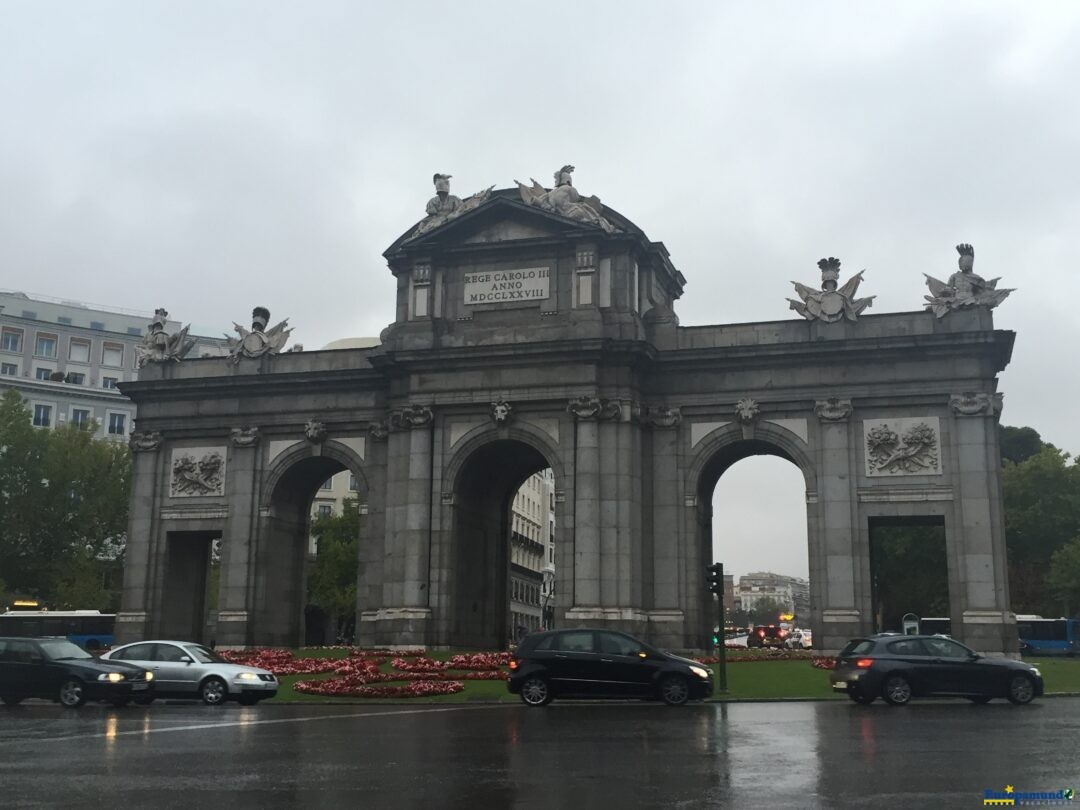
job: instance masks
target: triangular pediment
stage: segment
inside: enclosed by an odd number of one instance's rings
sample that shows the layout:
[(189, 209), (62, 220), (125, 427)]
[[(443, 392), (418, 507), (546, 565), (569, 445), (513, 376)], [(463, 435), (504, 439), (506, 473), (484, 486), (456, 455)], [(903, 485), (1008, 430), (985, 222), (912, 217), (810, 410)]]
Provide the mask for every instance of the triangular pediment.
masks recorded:
[(598, 227), (567, 218), (522, 202), (518, 191), (507, 189), (494, 192), (489, 199), (470, 211), (417, 233), (423, 225), (423, 220), (400, 237), (384, 254), (388, 256), (400, 250), (414, 250), (428, 245), (441, 247), (472, 244), (477, 245), (551, 238), (573, 237), (579, 239), (582, 235), (595, 233), (598, 237), (604, 236), (604, 231)]

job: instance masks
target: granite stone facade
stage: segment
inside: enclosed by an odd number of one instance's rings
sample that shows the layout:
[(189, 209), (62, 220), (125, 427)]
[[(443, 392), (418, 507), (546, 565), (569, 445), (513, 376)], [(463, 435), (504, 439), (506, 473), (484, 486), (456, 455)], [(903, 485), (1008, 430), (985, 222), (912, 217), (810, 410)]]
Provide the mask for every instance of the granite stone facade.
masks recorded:
[[(797, 464), (806, 480), (812, 627), (817, 648), (828, 652), (872, 628), (868, 527), (876, 520), (938, 521), (946, 527), (952, 621), (956, 637), (986, 652), (1015, 652), (1016, 632), (1009, 608), (997, 438), (996, 376), (1009, 360), (1014, 334), (994, 329), (989, 307), (972, 307), (939, 319), (929, 311), (860, 315), (857, 320), (796, 320), (683, 328), (673, 312), (685, 282), (664, 248), (611, 208), (603, 211), (610, 230), (525, 203), (516, 190), (502, 190), (439, 226), (407, 232), (384, 253), (397, 282), (396, 315), (378, 347), (228, 359), (208, 358), (149, 368), (122, 390), (138, 404), (138, 431), (161, 434), (157, 448), (137, 453), (120, 637), (167, 636), (191, 628), (201, 600), (172, 597), (179, 583), (198, 582), (190, 559), (212, 537), (222, 538), (217, 642), (222, 645), (295, 644), (301, 637), (308, 520), (312, 496), (330, 474), (349, 469), (357, 479), (362, 512), (357, 606), (359, 643), (495, 648), (506, 638), (509, 502), (521, 482), (545, 467), (553, 469), (557, 526), (555, 626), (604, 625), (621, 628), (672, 649), (702, 649), (708, 646), (713, 615), (703, 569), (711, 560), (711, 492), (725, 469), (750, 454), (774, 454)], [(181, 494), (173, 486), (176, 458), (204, 459), (209, 447), (222, 454), (223, 493), (195, 484)], [(233, 431), (254, 429), (250, 442), (229, 441)]]

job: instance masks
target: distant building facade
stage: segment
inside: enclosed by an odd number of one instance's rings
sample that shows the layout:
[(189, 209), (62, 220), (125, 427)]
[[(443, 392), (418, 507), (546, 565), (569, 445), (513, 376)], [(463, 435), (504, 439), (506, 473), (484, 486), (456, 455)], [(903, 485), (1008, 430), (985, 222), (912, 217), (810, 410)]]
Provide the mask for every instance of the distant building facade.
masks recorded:
[[(516, 493), (512, 503), (509, 558), (510, 564), (509, 627), (514, 638), (544, 628), (544, 607), (551, 602), (549, 590), (553, 584), (554, 560), (554, 491), (552, 470), (546, 469), (529, 477)], [(549, 569), (552, 575), (544, 576)]]
[[(34, 426), (51, 429), (67, 424), (82, 425), (97, 422), (97, 437), (125, 441), (131, 433), (136, 407), (118, 388), (121, 383), (137, 379), (138, 371), (135, 347), (139, 345), (153, 315), (12, 291), (0, 291), (0, 394), (9, 389), (17, 390), (26, 400)], [(224, 355), (224, 339), (198, 337), (191, 357)], [(181, 324), (169, 320), (167, 328), (176, 332)]]
[(805, 618), (809, 616), (809, 584), (806, 579), (767, 572), (756, 572), (741, 576), (735, 589), (734, 599), (736, 610), (753, 611), (761, 600), (768, 599), (778, 602), (797, 617)]

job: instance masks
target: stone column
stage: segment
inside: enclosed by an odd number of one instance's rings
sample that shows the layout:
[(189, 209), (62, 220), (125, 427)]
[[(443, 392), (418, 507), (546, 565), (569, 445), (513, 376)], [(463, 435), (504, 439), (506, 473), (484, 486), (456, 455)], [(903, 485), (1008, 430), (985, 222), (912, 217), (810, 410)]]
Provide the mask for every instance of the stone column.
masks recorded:
[(815, 408), (819, 423), (817, 527), (810, 526), (811, 554), (819, 560), (816, 569), (819, 573), (814, 587), (816, 599), (813, 607), (812, 624), (816, 647), (822, 650), (839, 650), (852, 637), (870, 632), (869, 583), (862, 582), (869, 567), (862, 564), (868, 558), (868, 550), (860, 547), (860, 532), (856, 531), (857, 504), (855, 500), (856, 473), (850, 420), (853, 409), (851, 401), (834, 398), (817, 402)]
[(998, 403), (991, 394), (967, 392), (950, 397), (950, 407), (954, 415), (952, 429), (958, 467), (953, 479), (958, 499), (957, 532), (949, 538), (949, 560), (959, 562), (960, 568), (956, 579), (960, 584), (961, 627), (957, 628), (959, 639), (978, 650), (1015, 654), (1018, 646), (1014, 615), (1010, 612), (1000, 474), (1001, 463), (997, 436), (995, 407)]
[(356, 643), (363, 646), (372, 646), (376, 645), (375, 633), (379, 609), (383, 606), (382, 597), (384, 541), (386, 534), (386, 509), (387, 487), (386, 483), (387, 429), (384, 422), (372, 422), (368, 429), (368, 452), (364, 472), (368, 490), (364, 494), (366, 501), (360, 505), (361, 528), (358, 552), (356, 637)]
[(131, 435), (130, 446), (133, 453), (131, 492), (121, 609), (116, 618), (115, 635), (116, 643), (121, 644), (146, 638), (150, 631), (149, 617), (153, 609), (152, 602), (153, 574), (160, 545), (154, 538), (157, 527), (155, 517), (155, 490), (162, 438), (159, 432), (136, 432)]
[(575, 515), (574, 536), (574, 576), (572, 605), (567, 613), (567, 620), (572, 622), (580, 619), (575, 614), (583, 607), (595, 607), (601, 605), (600, 570), (601, 547), (600, 526), (599, 436), (597, 420), (602, 406), (598, 398), (583, 397), (569, 402), (568, 411), (575, 419), (574, 443), (575, 463), (572, 498), (573, 510)]
[(254, 606), (253, 582), (251, 564), (259, 516), (258, 465), (260, 435), (258, 427), (233, 428), (230, 435), (230, 456), (228, 461), (226, 490), (229, 495), (229, 512), (222, 537), (218, 602), (217, 643), (223, 647), (242, 646), (250, 644), (250, 612)]
[(642, 563), (651, 569), (652, 588), (648, 614), (650, 623), (649, 640), (661, 646), (678, 648), (684, 646), (684, 613), (680, 607), (680, 595), (684, 590), (683, 572), (680, 565), (679, 528), (679, 503), (678, 446), (682, 416), (680, 408), (654, 407), (646, 412), (643, 421), (650, 430), (651, 452), (644, 462), (649, 466), (651, 494), (651, 527), (649, 533), (649, 557)]

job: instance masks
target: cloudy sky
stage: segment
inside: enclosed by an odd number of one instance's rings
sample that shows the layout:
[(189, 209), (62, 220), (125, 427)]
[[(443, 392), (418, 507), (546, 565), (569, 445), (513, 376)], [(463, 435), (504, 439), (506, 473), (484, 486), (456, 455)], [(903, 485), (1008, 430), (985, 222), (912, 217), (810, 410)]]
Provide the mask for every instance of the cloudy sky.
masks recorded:
[[(956, 268), (955, 243), (976, 246), (976, 272), (1019, 290), (996, 313), (997, 326), (1018, 331), (1012, 364), (1002, 376), (1006, 424), (1030, 424), (1056, 445), (1079, 452), (1080, 267), (1074, 251), (1080, 212), (1080, 2), (721, 3), (553, 2), (538, 3), (170, 2), (85, 3), (6, 0), (0, 9), (0, 287), (149, 311), (161, 305), (202, 332), (220, 333), (260, 303), (296, 326), (294, 337), (311, 349), (343, 336), (376, 335), (393, 317), (393, 284), (380, 252), (423, 214), (433, 171), (452, 172), (458, 195), (534, 177), (545, 183), (564, 162), (576, 164), (575, 186), (604, 200), (666, 245), (689, 284), (677, 311), (684, 325), (788, 318), (789, 280), (816, 282), (818, 257), (837, 255), (847, 271), (867, 270), (862, 293), (878, 295), (872, 312), (920, 309), (924, 272), (945, 278)], [(806, 573), (803, 485), (793, 466), (752, 458), (732, 469), (718, 488), (717, 513), (726, 529), (718, 554), (736, 574), (757, 568)]]

